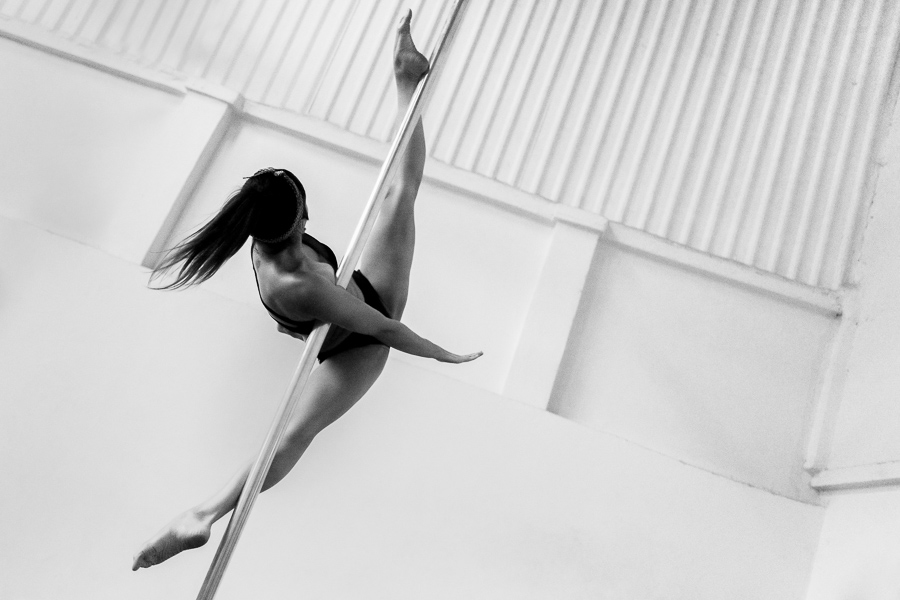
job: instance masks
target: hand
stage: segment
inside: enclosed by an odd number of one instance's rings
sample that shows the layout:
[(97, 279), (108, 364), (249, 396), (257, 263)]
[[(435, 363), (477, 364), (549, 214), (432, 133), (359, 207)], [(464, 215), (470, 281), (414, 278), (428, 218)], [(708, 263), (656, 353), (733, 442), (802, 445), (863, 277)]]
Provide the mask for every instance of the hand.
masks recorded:
[(472, 361), (483, 355), (481, 351), (474, 353), (463, 355), (458, 355), (445, 350), (440, 356), (436, 357), (437, 361), (446, 363), (459, 364)]
[(277, 331), (281, 333), (285, 334), (305, 342), (308, 336), (289, 330), (282, 325), (277, 325)]

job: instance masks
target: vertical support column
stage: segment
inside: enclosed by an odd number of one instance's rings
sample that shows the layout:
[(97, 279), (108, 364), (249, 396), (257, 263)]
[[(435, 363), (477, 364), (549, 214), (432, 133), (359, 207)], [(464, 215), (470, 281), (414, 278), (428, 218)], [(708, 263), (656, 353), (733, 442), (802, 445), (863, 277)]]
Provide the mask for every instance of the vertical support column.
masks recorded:
[(192, 145), (185, 144), (172, 150), (176, 153), (190, 153), (183, 162), (184, 170), (167, 174), (173, 182), (172, 197), (173, 201), (165, 215), (161, 213), (150, 221), (156, 232), (151, 242), (144, 246), (147, 250), (141, 263), (145, 267), (154, 268), (162, 257), (162, 252), (171, 245), (171, 236), (188, 202), (219, 148), (221, 142), (242, 108), (243, 98), (238, 94), (215, 85), (198, 80), (188, 84), (187, 91), (181, 110), (184, 116), (180, 121), (184, 126), (184, 140), (195, 139), (199, 142)]
[[(821, 490), (840, 481), (843, 486), (850, 480), (872, 478), (880, 481), (892, 467), (875, 467), (863, 470), (862, 474), (846, 473), (829, 476), (832, 450), (842, 405), (845, 401), (869, 403), (864, 405), (875, 409), (880, 402), (891, 402), (882, 390), (890, 387), (889, 383), (876, 384), (878, 370), (854, 375), (858, 386), (861, 377), (874, 380), (872, 385), (854, 393), (865, 395), (865, 399), (844, 397), (844, 388), (850, 376), (851, 358), (858, 365), (861, 356), (876, 359), (900, 334), (896, 328), (896, 318), (884, 318), (894, 314), (895, 299), (893, 292), (900, 284), (895, 267), (900, 251), (896, 241), (898, 211), (896, 199), (900, 184), (900, 107), (896, 97), (897, 83), (893, 81), (894, 90), (884, 110), (885, 127), (889, 127), (872, 151), (873, 171), (867, 201), (872, 204), (861, 214), (858, 238), (854, 243), (857, 249), (848, 266), (847, 285), (841, 289), (842, 305), (841, 321), (824, 368), (816, 398), (813, 418), (808, 436), (804, 468), (816, 476), (815, 484)], [(854, 426), (858, 435), (864, 425), (856, 422)], [(894, 68), (895, 75), (900, 67), (899, 61)], [(881, 367), (885, 374), (890, 367)], [(897, 49), (893, 41), (889, 47)]]
[(531, 304), (523, 325), (503, 391), (504, 395), (530, 405), (546, 410), (557, 374), (564, 354), (599, 238), (604, 229), (605, 222), (599, 222), (595, 228), (560, 219), (555, 222), (551, 242)]
[(858, 288), (844, 288), (843, 292), (841, 320), (819, 383), (811, 427), (808, 436), (804, 467), (808, 472), (815, 474), (827, 468), (833, 434), (837, 420), (853, 347), (853, 340), (859, 325), (860, 311), (860, 293)]

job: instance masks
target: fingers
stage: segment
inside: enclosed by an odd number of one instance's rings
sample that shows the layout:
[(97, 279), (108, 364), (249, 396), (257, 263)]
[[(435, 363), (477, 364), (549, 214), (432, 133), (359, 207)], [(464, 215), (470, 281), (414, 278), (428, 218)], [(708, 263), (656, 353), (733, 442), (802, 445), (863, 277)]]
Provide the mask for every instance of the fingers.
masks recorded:
[(452, 359), (448, 361), (454, 364), (461, 364), (466, 362), (470, 362), (478, 358), (484, 354), (480, 351), (475, 353), (464, 355), (453, 355)]

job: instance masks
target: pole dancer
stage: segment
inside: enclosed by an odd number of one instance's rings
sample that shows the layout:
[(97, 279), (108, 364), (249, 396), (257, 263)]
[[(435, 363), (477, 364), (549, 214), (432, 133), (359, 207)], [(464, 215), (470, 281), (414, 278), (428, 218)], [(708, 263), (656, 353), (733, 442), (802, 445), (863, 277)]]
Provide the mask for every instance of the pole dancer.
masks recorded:
[[(419, 119), (360, 261), (346, 290), (335, 284), (337, 261), (330, 248), (304, 232), (309, 216), (303, 184), (285, 169), (264, 169), (253, 174), (212, 220), (185, 241), (154, 271), (154, 276), (181, 263), (176, 279), (165, 288), (178, 288), (207, 280), (252, 237), (251, 255), (261, 301), (282, 332), (305, 340), (316, 323), (332, 323), (318, 357), (320, 364), (311, 377), (291, 418), (262, 487), (265, 491), (285, 477), (318, 433), (349, 410), (369, 389), (383, 370), (390, 348), (448, 363), (464, 363), (478, 358), (482, 353), (456, 355), (415, 334), (399, 321), (406, 304), (415, 239), (414, 203), (423, 174), (425, 155), (424, 129)], [(234, 508), (251, 468), (246, 465), (216, 494), (178, 516), (154, 536), (134, 555), (133, 570), (158, 564), (187, 549), (199, 547), (208, 542), (212, 525)], [(399, 109), (396, 124), (401, 122), (419, 81), (429, 69), (428, 61), (416, 48), (410, 35), (411, 10), (400, 20), (394, 54), (394, 70)]]

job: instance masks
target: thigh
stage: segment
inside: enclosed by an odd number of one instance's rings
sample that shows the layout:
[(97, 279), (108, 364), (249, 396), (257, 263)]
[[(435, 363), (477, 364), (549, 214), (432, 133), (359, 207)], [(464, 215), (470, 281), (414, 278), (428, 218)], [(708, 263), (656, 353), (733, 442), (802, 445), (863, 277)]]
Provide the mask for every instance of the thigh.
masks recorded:
[(407, 301), (409, 282), (415, 247), (415, 227), (413, 209), (415, 197), (415, 190), (393, 190), (387, 199), (377, 219), (360, 260), (359, 269), (366, 277), (378, 293), (381, 299), (393, 318), (397, 319), (401, 317)]
[(332, 423), (349, 410), (370, 388), (381, 373), (386, 362), (389, 350), (385, 345), (371, 345), (362, 347), (352, 348), (334, 355), (323, 362), (313, 372), (292, 418), (293, 429), (301, 428), (307, 434), (314, 435)]

